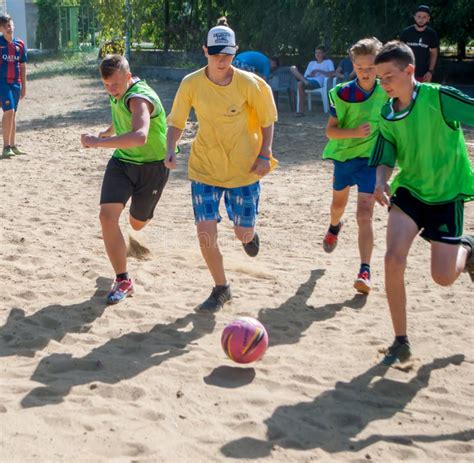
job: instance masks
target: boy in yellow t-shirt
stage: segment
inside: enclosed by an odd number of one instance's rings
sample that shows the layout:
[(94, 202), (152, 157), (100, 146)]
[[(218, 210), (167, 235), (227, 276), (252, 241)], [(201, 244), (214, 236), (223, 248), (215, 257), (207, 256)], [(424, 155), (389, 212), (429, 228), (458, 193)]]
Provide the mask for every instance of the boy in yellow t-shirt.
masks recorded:
[(188, 174), (191, 181), (194, 214), (201, 251), (215, 283), (210, 296), (197, 309), (202, 312), (212, 313), (218, 311), (227, 302), (231, 300), (231, 291), (225, 275), (222, 256), (217, 243), (217, 224), (221, 219), (219, 212), (219, 204), (223, 194), (229, 219), (233, 221), (235, 235), (243, 244), (244, 249), (249, 256), (255, 257), (259, 250), (259, 238), (255, 230), (260, 191), (259, 180), (276, 166), (271, 150), (274, 124), (277, 118), (277, 112), (270, 87), (258, 76), (235, 68), (230, 64), (237, 50), (234, 31), (228, 27), (225, 18), (221, 18), (218, 25), (209, 31), (206, 44), (203, 48), (209, 64), (184, 78), (177, 92), (168, 121), (168, 137), (166, 166), (172, 169), (176, 167), (175, 149), (186, 123), (190, 111), (193, 107), (200, 126), (192, 146), (188, 169)]

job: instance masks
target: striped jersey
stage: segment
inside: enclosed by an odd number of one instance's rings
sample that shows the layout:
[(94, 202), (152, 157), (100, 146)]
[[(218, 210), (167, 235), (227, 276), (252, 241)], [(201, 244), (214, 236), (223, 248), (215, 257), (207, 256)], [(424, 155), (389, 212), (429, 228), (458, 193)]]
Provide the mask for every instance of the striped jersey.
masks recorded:
[(20, 70), (20, 63), (25, 63), (27, 60), (27, 50), (23, 41), (17, 38), (13, 38), (12, 42), (8, 42), (2, 35), (0, 38), (0, 51), (1, 55), (0, 64), (0, 80), (9, 84), (16, 83), (21, 83)]

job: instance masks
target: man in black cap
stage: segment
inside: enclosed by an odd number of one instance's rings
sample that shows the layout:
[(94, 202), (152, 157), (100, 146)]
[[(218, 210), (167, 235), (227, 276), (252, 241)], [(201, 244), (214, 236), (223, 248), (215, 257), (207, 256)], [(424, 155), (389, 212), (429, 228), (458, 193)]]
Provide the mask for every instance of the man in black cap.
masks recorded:
[(431, 28), (427, 26), (430, 20), (430, 8), (426, 5), (419, 5), (414, 16), (415, 24), (403, 30), (400, 34), (400, 40), (405, 43), (413, 50), (415, 57), (415, 78), (421, 82), (431, 82), (436, 64), (439, 51), (439, 39), (437, 33)]

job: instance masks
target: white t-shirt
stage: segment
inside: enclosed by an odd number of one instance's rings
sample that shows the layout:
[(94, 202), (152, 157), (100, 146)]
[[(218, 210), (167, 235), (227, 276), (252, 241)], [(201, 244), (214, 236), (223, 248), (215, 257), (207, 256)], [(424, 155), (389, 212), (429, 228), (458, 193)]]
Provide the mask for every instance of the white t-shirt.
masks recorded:
[(324, 80), (326, 76), (320, 73), (316, 73), (315, 75), (309, 75), (314, 71), (318, 71), (323, 70), (321, 71), (331, 72), (335, 70), (333, 62), (329, 59), (326, 59), (321, 62), (314, 61), (310, 61), (304, 74), (304, 77), (308, 80), (313, 80), (317, 81), (321, 88), (322, 87)]

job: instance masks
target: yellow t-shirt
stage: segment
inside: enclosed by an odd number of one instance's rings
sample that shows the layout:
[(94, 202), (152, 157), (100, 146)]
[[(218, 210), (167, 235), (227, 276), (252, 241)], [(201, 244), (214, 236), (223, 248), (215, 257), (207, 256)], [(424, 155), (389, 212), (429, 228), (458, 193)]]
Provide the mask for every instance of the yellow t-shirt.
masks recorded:
[[(226, 86), (219, 86), (209, 80), (205, 72), (206, 67), (184, 77), (175, 97), (172, 110), (167, 119), (168, 124), (183, 131), (190, 111), (193, 107), (199, 124), (197, 135), (192, 145), (188, 169), (188, 175), (191, 180), (210, 185), (231, 188), (248, 185), (257, 182), (261, 177), (249, 172), (260, 151), (262, 140), (261, 129), (269, 126), (277, 120), (277, 112), (271, 89), (262, 78), (248, 72), (235, 69), (231, 83)], [(272, 156), (271, 163), (272, 169), (276, 167), (277, 162)]]

